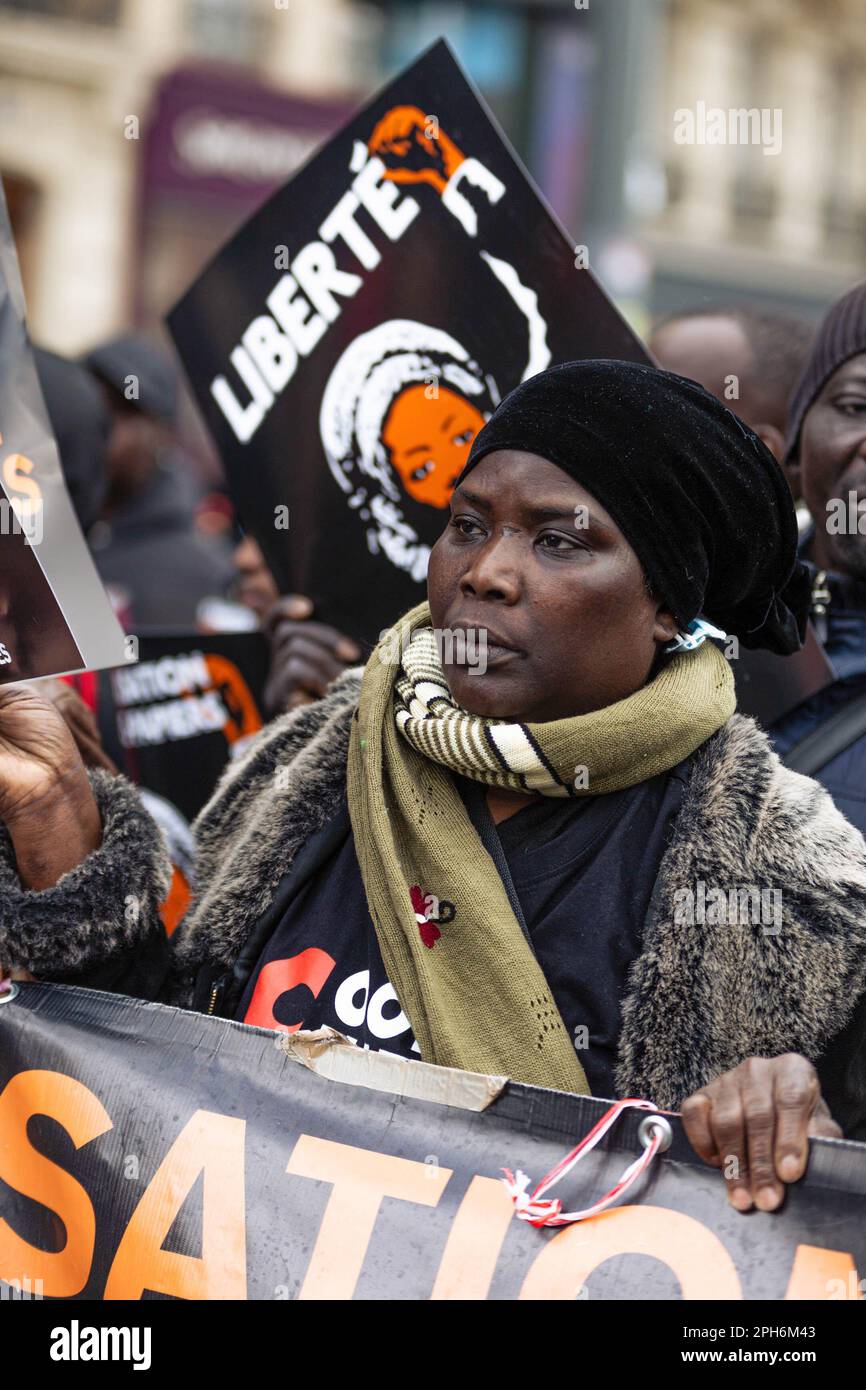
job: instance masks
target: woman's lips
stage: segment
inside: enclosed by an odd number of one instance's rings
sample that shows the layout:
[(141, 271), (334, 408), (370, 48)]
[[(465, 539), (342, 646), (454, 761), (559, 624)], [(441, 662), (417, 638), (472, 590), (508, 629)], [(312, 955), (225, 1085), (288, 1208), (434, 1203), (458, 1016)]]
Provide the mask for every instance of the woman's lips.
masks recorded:
[(468, 669), (470, 674), (483, 675), (488, 668), (504, 666), (526, 656), (526, 652), (514, 645), (502, 635), (490, 631), (484, 624), (462, 625), (449, 628), (451, 639), (451, 650), (445, 664), (453, 668)]
[(485, 658), (487, 666), (503, 664), (510, 660), (515, 660), (523, 657), (524, 653), (513, 648), (506, 647), (495, 643), (488, 643), (486, 648), (482, 647), (479, 654)]

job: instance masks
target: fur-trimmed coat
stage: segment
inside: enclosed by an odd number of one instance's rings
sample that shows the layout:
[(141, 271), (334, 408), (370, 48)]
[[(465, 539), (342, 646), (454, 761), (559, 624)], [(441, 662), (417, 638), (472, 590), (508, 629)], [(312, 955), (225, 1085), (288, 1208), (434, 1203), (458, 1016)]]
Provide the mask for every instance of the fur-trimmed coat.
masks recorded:
[[(660, 1107), (675, 1108), (694, 1090), (751, 1055), (805, 1054), (818, 1065), (826, 1098), (847, 1134), (866, 1138), (866, 845), (819, 784), (784, 768), (754, 721), (735, 714), (695, 755), (672, 839), (662, 860), (645, 924), (642, 950), (631, 966), (622, 1014), (616, 1077), (619, 1094), (651, 1097)], [(54, 886), (41, 892), (22, 891), (8, 837), (0, 839), (0, 959), (42, 978), (116, 988), (199, 1009), (238, 996), (262, 948), (261, 933), (281, 882), (301, 848), (316, 845), (345, 811), (347, 749), (361, 672), (342, 675), (323, 700), (275, 720), (228, 770), (196, 823), (198, 894), (168, 946), (156, 915), (170, 872), (159, 834), (128, 782), (102, 773), (91, 774), (104, 825), (103, 845)], [(773, 889), (778, 921), (756, 925), (710, 924), (710, 889)]]

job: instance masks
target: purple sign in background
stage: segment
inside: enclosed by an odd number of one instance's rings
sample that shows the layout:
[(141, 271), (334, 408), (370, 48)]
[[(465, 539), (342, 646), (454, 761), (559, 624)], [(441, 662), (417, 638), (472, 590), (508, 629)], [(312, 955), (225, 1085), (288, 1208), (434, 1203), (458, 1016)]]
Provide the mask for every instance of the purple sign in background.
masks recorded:
[(208, 195), (228, 200), (255, 202), (281, 184), (308, 156), (348, 118), (353, 104), (291, 97), (233, 72), (212, 68), (177, 68), (158, 85), (143, 144), (143, 183), (149, 191)]

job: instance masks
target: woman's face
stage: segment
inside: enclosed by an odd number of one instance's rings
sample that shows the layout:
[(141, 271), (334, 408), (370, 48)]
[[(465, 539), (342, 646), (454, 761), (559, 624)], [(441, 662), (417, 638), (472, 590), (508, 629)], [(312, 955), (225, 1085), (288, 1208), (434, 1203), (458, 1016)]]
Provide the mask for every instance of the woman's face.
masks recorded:
[(678, 630), (674, 618), (649, 595), (638, 558), (607, 512), (589, 493), (548, 460), (523, 451), (499, 451), (485, 456), (451, 497), (451, 519), (432, 552), (428, 575), (428, 593), (434, 629), (443, 633), (468, 633), (465, 651), (478, 657), (475, 665), (458, 664), (462, 643), (453, 639), (440, 641), (445, 675), (455, 700), (470, 712), (489, 717), (541, 722), (597, 710), (636, 692), (647, 680), (659, 643), (670, 641)]

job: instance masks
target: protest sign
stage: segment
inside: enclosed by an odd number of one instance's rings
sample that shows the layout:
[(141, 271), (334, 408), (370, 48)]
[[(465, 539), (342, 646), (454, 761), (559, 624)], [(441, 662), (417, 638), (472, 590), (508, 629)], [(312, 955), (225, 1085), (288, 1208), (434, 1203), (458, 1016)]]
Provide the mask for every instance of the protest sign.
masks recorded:
[(23, 292), (3, 191), (0, 185), (0, 557), (0, 683), (115, 665), (125, 660), (123, 635), (92, 563), (66, 488), (27, 333)]
[[(608, 1103), (431, 1066), (310, 1035), (275, 1032), (65, 985), (23, 984), (0, 1012), (0, 1288), (50, 1299), (512, 1299), (859, 1300), (866, 1261), (866, 1145), (813, 1139), (807, 1176), (788, 1190), (783, 1209), (743, 1217), (727, 1203), (720, 1174), (696, 1159), (675, 1116), (671, 1149), (655, 1159), (625, 1203), (575, 1226), (541, 1231), (515, 1218), (500, 1169), (521, 1169), (537, 1181), (554, 1166), (608, 1109)], [(640, 1153), (640, 1112), (629, 1111), (557, 1188), (567, 1210), (582, 1208), (606, 1192)]]
[(598, 356), (648, 362), (644, 349), (592, 277), (585, 246), (574, 246), (548, 208), (444, 41), (440, 41), (382, 91), (278, 192), (225, 247), (168, 317), (169, 327), (226, 469), (244, 524), (255, 534), (282, 589), (311, 595), (319, 618), (368, 641), (422, 598), (430, 548), (444, 528), (450, 494), (475, 435), (500, 399), (521, 381), (560, 361)]
[(112, 671), (107, 679), (125, 771), (132, 780), (171, 802), (190, 821), (210, 797), (231, 753), (263, 726), (262, 692), (268, 669), (268, 643), (260, 632), (229, 634), (141, 634), (138, 638), (138, 664)]

